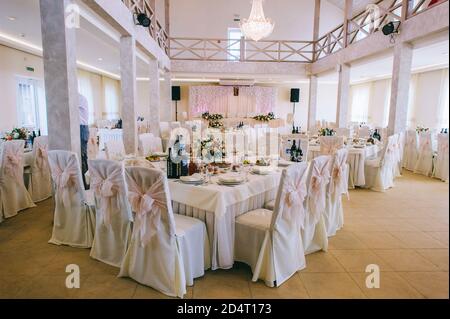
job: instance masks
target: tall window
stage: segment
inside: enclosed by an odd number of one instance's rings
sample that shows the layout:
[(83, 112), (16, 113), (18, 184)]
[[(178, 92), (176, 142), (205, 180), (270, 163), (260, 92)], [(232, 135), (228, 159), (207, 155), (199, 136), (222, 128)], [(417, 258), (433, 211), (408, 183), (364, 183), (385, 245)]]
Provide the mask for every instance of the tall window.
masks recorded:
[(354, 86), (352, 88), (351, 121), (354, 122), (368, 122), (368, 108), (370, 99), (371, 89), (371, 83), (367, 83)]
[(227, 56), (228, 60), (233, 61), (239, 61), (240, 59), (240, 40), (242, 36), (242, 33), (240, 28), (229, 28), (228, 31), (228, 52)]
[(94, 106), (94, 102), (92, 86), (90, 75), (90, 74), (86, 72), (80, 71), (78, 74), (78, 81), (79, 93), (83, 95), (86, 99), (88, 103), (88, 116), (89, 114), (88, 123), (89, 125), (94, 124), (95, 118)]
[(38, 111), (37, 102), (36, 92), (35, 88), (34, 81), (29, 79), (19, 78), (17, 86), (17, 101), (18, 123), (19, 127), (26, 127), (30, 129), (34, 129), (37, 127), (39, 115)]
[(441, 85), (440, 108), (440, 128), (449, 128), (449, 69), (446, 69), (442, 71)]
[(115, 120), (120, 117), (119, 100), (119, 85), (117, 81), (104, 77), (103, 76), (104, 95), (106, 119), (111, 120)]

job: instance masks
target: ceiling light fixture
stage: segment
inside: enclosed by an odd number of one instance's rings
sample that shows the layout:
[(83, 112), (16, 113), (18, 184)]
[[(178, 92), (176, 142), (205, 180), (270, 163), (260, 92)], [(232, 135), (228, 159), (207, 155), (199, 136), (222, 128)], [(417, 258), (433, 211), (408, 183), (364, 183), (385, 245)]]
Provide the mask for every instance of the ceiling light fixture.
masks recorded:
[(246, 38), (249, 38), (255, 41), (258, 41), (269, 36), (273, 32), (275, 24), (270, 19), (266, 18), (264, 13), (263, 6), (263, 0), (253, 0), (252, 5), (250, 16), (248, 19), (243, 19), (240, 25), (242, 33)]
[(7, 19), (11, 21), (15, 21), (17, 18), (13, 16), (8, 16)]

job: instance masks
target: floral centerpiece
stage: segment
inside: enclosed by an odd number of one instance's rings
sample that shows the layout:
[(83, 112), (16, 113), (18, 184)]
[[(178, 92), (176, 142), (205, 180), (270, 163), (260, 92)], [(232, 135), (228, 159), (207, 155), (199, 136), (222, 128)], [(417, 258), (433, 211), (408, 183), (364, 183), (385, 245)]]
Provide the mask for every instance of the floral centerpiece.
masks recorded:
[(211, 135), (205, 138), (199, 140), (195, 144), (195, 149), (200, 150), (200, 154), (202, 161), (206, 163), (210, 163), (218, 161), (222, 161), (224, 154), (224, 146), (222, 141), (213, 135)]
[(27, 140), (30, 134), (30, 132), (25, 128), (15, 128), (10, 132), (5, 133), (4, 137), (2, 137), (2, 139), (7, 140)]
[(266, 115), (261, 114), (254, 117), (252, 118), (255, 120), (263, 122), (268, 122), (275, 119), (274, 113), (272, 112), (271, 112)]
[(212, 128), (222, 128), (224, 126), (222, 122), (220, 121), (215, 120), (211, 120), (210, 122), (209, 120), (209, 127)]
[(209, 123), (209, 127), (212, 128), (221, 128), (223, 127), (223, 123), (220, 121), (224, 118), (222, 114), (211, 114), (208, 112), (206, 112), (202, 114), (202, 117), (203, 119), (208, 121)]
[(326, 128), (321, 128), (320, 130), (319, 128), (318, 135), (321, 136), (332, 136), (336, 135), (336, 131), (334, 129)]
[(416, 127), (416, 132), (418, 133), (422, 133), (429, 132), (430, 129), (423, 126), (420, 126), (420, 125)]

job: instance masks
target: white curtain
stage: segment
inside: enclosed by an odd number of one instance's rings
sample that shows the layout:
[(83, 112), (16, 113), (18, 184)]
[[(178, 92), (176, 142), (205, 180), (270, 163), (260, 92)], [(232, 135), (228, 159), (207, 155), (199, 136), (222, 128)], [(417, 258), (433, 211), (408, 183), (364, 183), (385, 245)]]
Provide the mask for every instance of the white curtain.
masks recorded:
[(103, 118), (110, 120), (112, 120), (120, 118), (120, 90), (119, 81), (115, 80), (105, 77), (102, 78), (103, 85), (104, 101)]
[(439, 117), (440, 121), (439, 126), (441, 128), (449, 128), (449, 71), (448, 69), (444, 69), (443, 71), (442, 69), (441, 82), (440, 94), (439, 105)]
[(387, 82), (387, 91), (385, 96), (384, 107), (383, 119), (383, 123), (382, 127), (387, 127), (389, 122), (390, 105), (391, 95), (391, 86), (392, 82), (393, 81), (389, 80)]
[(409, 97), (408, 105), (407, 120), (407, 127), (410, 128), (415, 128), (416, 124), (415, 117), (415, 103), (417, 95), (417, 87), (419, 78), (419, 74), (413, 74), (411, 78), (410, 84)]
[(91, 80), (89, 72), (81, 71), (81, 69), (78, 73), (78, 81), (79, 93), (85, 97), (88, 103), (88, 109), (89, 117), (88, 121), (89, 125), (93, 124), (95, 120), (94, 103), (93, 93)]
[(369, 103), (371, 96), (371, 82), (365, 83), (353, 86), (351, 89), (351, 94), (352, 98), (351, 103), (351, 122), (368, 122), (368, 113)]

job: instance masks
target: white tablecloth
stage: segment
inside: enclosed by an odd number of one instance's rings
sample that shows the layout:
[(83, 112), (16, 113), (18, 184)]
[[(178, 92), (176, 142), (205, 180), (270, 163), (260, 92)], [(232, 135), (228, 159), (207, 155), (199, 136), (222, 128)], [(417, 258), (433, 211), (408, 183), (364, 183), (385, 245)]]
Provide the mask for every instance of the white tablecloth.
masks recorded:
[(122, 140), (123, 136), (123, 130), (121, 129), (100, 129), (98, 130), (99, 142), (99, 149), (102, 150), (105, 148), (105, 143), (111, 140)]
[(169, 184), (173, 205), (174, 212), (180, 214), (189, 216), (203, 220), (206, 224), (211, 247), (212, 265), (213, 270), (220, 268), (225, 269), (232, 268), (234, 260), (234, 221), (236, 217), (251, 210), (263, 207), (265, 202), (275, 199), (281, 173), (274, 171), (271, 175), (262, 176), (249, 174), (249, 182), (235, 187), (222, 186), (213, 183), (205, 186), (193, 186), (170, 180)]
[[(349, 171), (349, 188), (353, 188), (357, 186), (361, 187), (365, 185), (365, 175), (364, 171), (365, 161), (366, 158), (372, 158), (378, 155), (379, 149), (378, 145), (373, 145), (360, 148), (348, 147), (349, 153), (348, 157)], [(311, 146), (310, 144), (308, 158), (312, 159), (320, 155), (320, 146), (315, 145)]]

